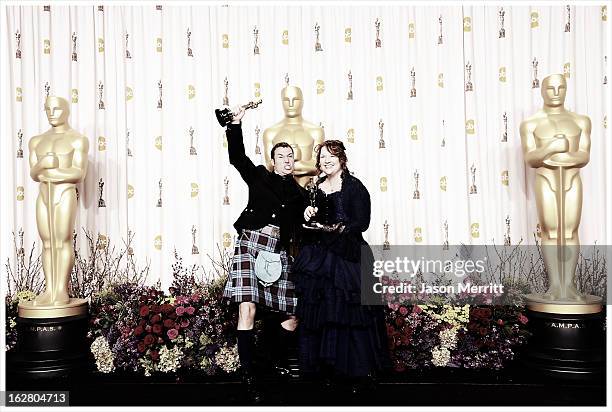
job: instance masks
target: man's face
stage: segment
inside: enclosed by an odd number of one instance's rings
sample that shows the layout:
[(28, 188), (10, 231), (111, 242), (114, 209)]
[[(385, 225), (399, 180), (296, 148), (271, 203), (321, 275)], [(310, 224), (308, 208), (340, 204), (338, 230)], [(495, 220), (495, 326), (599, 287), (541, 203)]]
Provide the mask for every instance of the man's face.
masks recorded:
[(303, 102), (303, 98), (301, 90), (298, 87), (288, 86), (282, 91), (281, 95), (283, 107), (286, 116), (291, 118), (299, 116), (302, 114)]
[(278, 147), (275, 151), (273, 161), (274, 171), (280, 175), (284, 176), (285, 175), (292, 174), (294, 170), (294, 154), (292, 148), (288, 147)]
[(67, 104), (63, 100), (56, 97), (48, 97), (45, 102), (45, 110), (49, 123), (53, 126), (57, 126), (61, 125), (65, 123), (68, 117), (69, 113)]
[(546, 105), (551, 106), (560, 106), (564, 104), (566, 93), (567, 88), (565, 78), (561, 75), (553, 75), (544, 79), (542, 83), (541, 89), (541, 93), (544, 101)]

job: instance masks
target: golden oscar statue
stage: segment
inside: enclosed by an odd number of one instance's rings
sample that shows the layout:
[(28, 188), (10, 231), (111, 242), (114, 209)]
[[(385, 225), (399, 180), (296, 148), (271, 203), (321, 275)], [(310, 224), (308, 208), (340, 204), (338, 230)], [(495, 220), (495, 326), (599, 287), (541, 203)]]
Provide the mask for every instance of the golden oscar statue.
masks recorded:
[(289, 143), (294, 151), (295, 162), (294, 177), (299, 184), (304, 186), (309, 182), (311, 177), (316, 175), (316, 160), (313, 155), (315, 146), (324, 141), (324, 133), (322, 128), (303, 119), (302, 115), (303, 103), (303, 94), (299, 87), (287, 85), (281, 92), (281, 96), (285, 117), (279, 122), (264, 130), (263, 139), (266, 166), (271, 169), (272, 165), (270, 154), (272, 147), (277, 143), (283, 141)]
[(535, 194), (538, 216), (542, 231), (542, 251), (548, 276), (548, 290), (543, 294), (531, 294), (527, 296), (528, 306), (533, 310), (556, 313), (594, 313), (601, 310), (601, 298), (590, 295), (584, 295), (578, 292), (574, 283), (580, 248), (578, 236), (582, 205), (582, 184), (579, 171), (589, 162), (591, 123), (588, 117), (567, 110), (564, 106), (567, 87), (565, 77), (560, 74), (553, 74), (542, 80), (541, 91), (543, 102), (543, 108), (520, 124), (520, 132), (525, 161), (530, 167), (535, 168)]
[(45, 291), (31, 302), (19, 303), (19, 316), (26, 318), (50, 318), (79, 315), (87, 311), (86, 300), (70, 298), (68, 294), (69, 278), (74, 265), (74, 255), (72, 236), (77, 210), (76, 184), (84, 179), (87, 172), (89, 143), (87, 138), (71, 128), (68, 122), (69, 113), (69, 103), (61, 97), (49, 96), (45, 102), (45, 110), (51, 128), (44, 133), (30, 138), (29, 149), (30, 177), (41, 185), (36, 204), (36, 212), (37, 228), (43, 244), (42, 262), (45, 279)]

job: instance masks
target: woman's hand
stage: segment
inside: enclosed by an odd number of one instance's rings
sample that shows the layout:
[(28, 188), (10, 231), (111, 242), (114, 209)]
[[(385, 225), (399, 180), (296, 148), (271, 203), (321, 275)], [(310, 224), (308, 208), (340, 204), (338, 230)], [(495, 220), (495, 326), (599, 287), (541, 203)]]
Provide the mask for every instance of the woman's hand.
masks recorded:
[(310, 221), (311, 218), (317, 213), (318, 209), (317, 207), (308, 206), (305, 210), (304, 213), (304, 218), (306, 222)]

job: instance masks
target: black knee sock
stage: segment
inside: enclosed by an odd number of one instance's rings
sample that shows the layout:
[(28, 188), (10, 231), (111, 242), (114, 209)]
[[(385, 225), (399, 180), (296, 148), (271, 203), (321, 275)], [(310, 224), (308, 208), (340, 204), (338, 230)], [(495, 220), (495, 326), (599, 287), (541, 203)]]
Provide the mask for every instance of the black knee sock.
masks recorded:
[(276, 352), (279, 338), (277, 324), (278, 326), (278, 314), (271, 312), (264, 314), (263, 321), (263, 340), (265, 357), (267, 362), (274, 362), (276, 358)]
[(291, 331), (284, 328), (278, 323), (278, 338), (276, 348), (276, 359), (279, 365), (283, 367), (287, 367), (288, 363), (289, 346), (294, 344), (295, 331)]
[(254, 330), (237, 330), (237, 334), (238, 348), (239, 357), (242, 369), (246, 372), (249, 373), (253, 372), (253, 361), (255, 349), (254, 334)]

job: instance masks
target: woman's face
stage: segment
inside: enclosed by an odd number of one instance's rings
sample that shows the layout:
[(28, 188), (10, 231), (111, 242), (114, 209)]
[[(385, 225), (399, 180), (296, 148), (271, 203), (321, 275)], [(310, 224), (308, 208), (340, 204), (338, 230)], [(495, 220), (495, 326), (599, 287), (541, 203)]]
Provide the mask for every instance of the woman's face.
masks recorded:
[(339, 172), (341, 168), (341, 164), (337, 156), (333, 155), (328, 151), (327, 147), (322, 147), (320, 153), (320, 166), (322, 171), (327, 175), (333, 175), (338, 172)]

